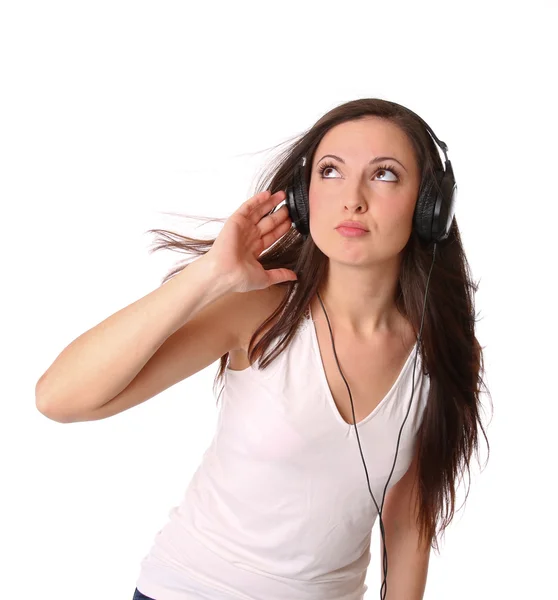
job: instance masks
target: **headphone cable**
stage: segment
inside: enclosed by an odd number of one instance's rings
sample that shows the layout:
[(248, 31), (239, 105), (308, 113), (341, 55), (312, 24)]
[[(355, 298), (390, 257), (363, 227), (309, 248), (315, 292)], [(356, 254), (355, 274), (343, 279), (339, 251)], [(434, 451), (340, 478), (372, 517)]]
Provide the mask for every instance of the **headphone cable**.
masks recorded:
[(385, 531), (383, 523), (382, 514), (387, 488), (395, 467), (403, 427), (408, 417), (410, 410), (414, 393), (415, 381), (415, 372), (419, 349), (419, 342), (422, 341), (422, 334), (428, 289), (436, 254), (437, 244), (434, 242), (432, 262), (426, 284), (421, 321), (415, 354), (412, 379), (412, 391), (409, 406), (399, 432), (394, 462), (383, 492), (381, 508), (378, 506), (371, 489), (369, 477), (358, 433), (354, 405), (350, 388), (341, 369), (335, 348), (332, 331), (328, 316), (318, 291), (317, 295), (325, 315), (330, 333), (334, 355), (340, 373), (347, 387), (351, 403), (353, 418), (353, 423), (366, 476), (369, 491), (378, 512), (380, 519), (380, 528), (383, 544), (383, 562), (384, 576), (382, 586), (380, 590), (380, 596), (381, 600), (385, 600), (387, 593), (387, 581), (388, 563), (386, 546), (385, 541)]

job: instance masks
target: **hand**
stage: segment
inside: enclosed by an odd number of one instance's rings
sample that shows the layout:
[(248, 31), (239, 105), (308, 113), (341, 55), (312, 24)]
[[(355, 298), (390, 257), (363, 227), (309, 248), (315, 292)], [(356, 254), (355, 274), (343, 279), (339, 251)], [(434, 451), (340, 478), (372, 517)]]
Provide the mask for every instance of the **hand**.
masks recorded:
[(265, 288), (278, 283), (297, 279), (297, 274), (286, 268), (265, 270), (258, 260), (262, 252), (289, 231), (292, 223), (287, 206), (283, 206), (278, 211), (268, 214), (278, 204), (285, 199), (286, 193), (281, 190), (272, 195), (267, 191), (256, 194), (241, 205), (226, 221), (220, 233), (205, 257), (213, 262), (217, 272), (230, 279), (234, 291), (243, 292)]

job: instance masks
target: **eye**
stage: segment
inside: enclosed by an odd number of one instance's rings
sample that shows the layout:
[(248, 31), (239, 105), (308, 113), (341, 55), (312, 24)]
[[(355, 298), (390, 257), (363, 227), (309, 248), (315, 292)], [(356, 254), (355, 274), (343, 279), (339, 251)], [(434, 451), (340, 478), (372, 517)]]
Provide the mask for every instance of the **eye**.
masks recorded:
[[(373, 175), (380, 173), (384, 174), (388, 172), (395, 176), (395, 180), (384, 179), (386, 178), (383, 174), (379, 181), (391, 182), (394, 183), (399, 181), (399, 174), (398, 170), (394, 167), (388, 164), (384, 164), (379, 166)], [(337, 170), (334, 164), (330, 162), (326, 162), (322, 163), (318, 169), (320, 176), (324, 179), (328, 179), (331, 177), (324, 177), (323, 174), (327, 169), (332, 169)]]
[(323, 178), (329, 178), (327, 177), (323, 177), (323, 175), (324, 171), (331, 168), (331, 169), (335, 169), (334, 165), (332, 163), (324, 162), (318, 169), (319, 173), (322, 177)]

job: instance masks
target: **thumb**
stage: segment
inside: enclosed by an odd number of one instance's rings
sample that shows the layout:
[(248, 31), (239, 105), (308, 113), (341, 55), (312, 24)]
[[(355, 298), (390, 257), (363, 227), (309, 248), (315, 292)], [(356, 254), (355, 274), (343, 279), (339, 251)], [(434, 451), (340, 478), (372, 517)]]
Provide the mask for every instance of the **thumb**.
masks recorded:
[(271, 285), (288, 281), (294, 281), (299, 280), (295, 272), (285, 268), (280, 268), (276, 269), (267, 270), (268, 277)]

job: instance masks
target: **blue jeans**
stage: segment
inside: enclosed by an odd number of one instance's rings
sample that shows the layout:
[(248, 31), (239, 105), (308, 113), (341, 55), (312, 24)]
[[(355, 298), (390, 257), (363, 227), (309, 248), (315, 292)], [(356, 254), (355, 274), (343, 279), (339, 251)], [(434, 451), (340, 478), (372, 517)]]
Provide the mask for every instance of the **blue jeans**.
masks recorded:
[(156, 600), (151, 598), (143, 594), (136, 588), (134, 594), (134, 595), (132, 600)]

